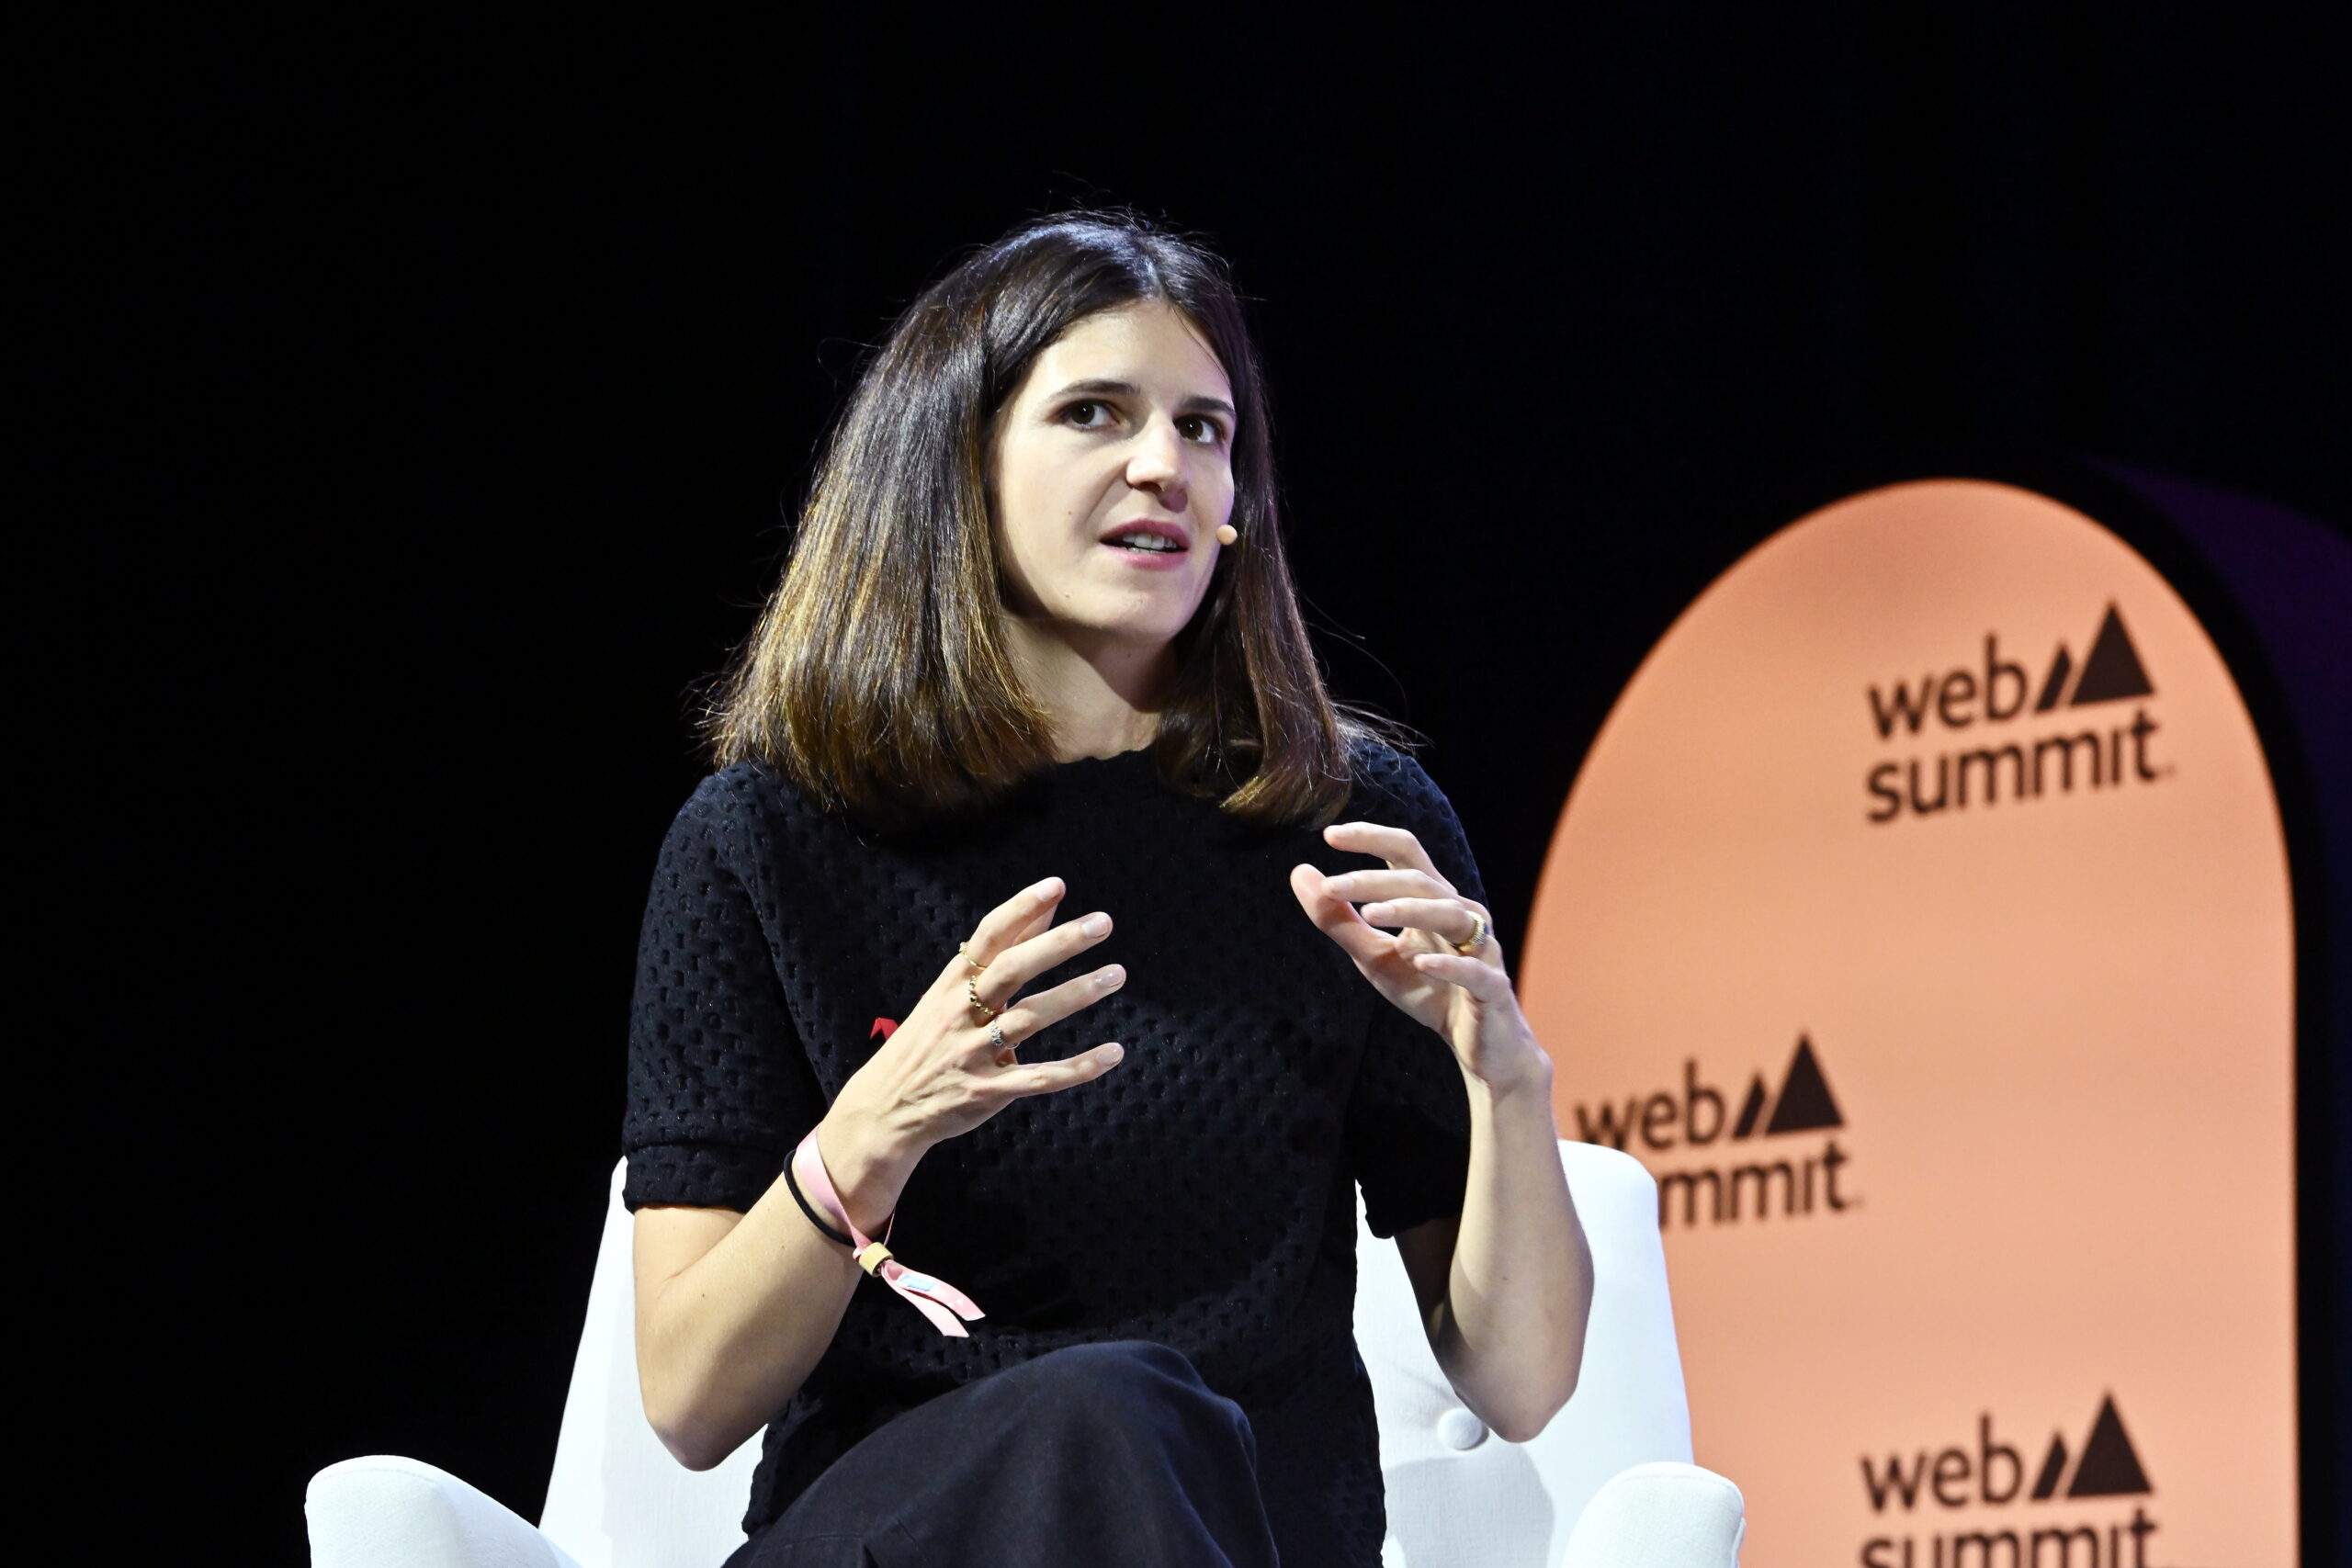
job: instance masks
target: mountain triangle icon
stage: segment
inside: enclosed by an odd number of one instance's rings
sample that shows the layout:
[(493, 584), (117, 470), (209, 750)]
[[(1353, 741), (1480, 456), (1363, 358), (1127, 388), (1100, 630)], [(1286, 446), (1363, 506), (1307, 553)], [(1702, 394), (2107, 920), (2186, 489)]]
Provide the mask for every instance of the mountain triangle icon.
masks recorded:
[(1843, 1127), (1843, 1119), (1806, 1036), (1802, 1034), (1765, 1132), (1770, 1134)]
[(2058, 706), (2064, 695), (2067, 682), (2073, 671), (2072, 657), (2064, 644), (2058, 647), (2034, 707), (2036, 714), (2048, 712)]
[(2153, 694), (2154, 689), (2114, 604), (2109, 603), (2067, 705), (2076, 706)]
[(2055, 1495), (2063, 1476), (2069, 1455), (2063, 1434), (2053, 1433), (2030, 1495), (2033, 1501), (2046, 1501)]
[(1752, 1076), (1732, 1134), (1735, 1140), (1746, 1139), (1753, 1134), (1768, 1101), (1768, 1092), (1761, 1073)]
[(2070, 1498), (2144, 1495), (2153, 1491), (2110, 1395), (2105, 1397), (2084, 1447), (2067, 1494)]

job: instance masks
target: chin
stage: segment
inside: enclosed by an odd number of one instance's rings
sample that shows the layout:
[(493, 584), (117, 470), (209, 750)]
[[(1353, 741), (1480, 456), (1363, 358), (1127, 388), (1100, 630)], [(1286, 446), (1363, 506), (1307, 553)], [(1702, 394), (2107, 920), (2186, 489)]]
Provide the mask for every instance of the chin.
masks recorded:
[(1191, 622), (1200, 607), (1201, 596), (1195, 596), (1180, 607), (1160, 597), (1143, 604), (1104, 604), (1065, 617), (1066, 623), (1083, 627), (1091, 633), (1142, 642), (1162, 643), (1173, 640)]

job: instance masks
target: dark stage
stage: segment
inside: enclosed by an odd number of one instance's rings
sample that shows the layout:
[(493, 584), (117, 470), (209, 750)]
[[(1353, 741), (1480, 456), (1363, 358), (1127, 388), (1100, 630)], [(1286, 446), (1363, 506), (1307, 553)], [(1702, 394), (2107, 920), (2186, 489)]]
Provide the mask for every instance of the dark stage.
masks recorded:
[[(229, 23), (85, 42), (57, 118), (76, 516), (88, 549), (49, 683), (72, 690), (95, 939), (51, 1090), (104, 1124), (130, 1079), (130, 1134), (100, 1179), (97, 1299), (140, 1305), (87, 1349), (112, 1388), (100, 1483), (133, 1503), (105, 1533), (122, 1556), (298, 1562), (306, 1477), (361, 1452), (424, 1458), (535, 1517), (543, 1495), (619, 1124), (624, 1021), (646, 882), (665, 826), (701, 773), (692, 716), (776, 571), (812, 457), (868, 343), (961, 249), (1057, 207), (1123, 204), (1207, 235), (1233, 262), (1267, 356), (1292, 556), (1338, 693), (1408, 722), (1464, 821), (1512, 945), (1570, 781), (1619, 690), (1682, 607), (1744, 552), (1798, 514), (1878, 479), (2107, 459), (2282, 503), (2341, 529), (2352, 514), (2344, 54), (2317, 6), (1679, 7), (1527, 23), (1393, 5), (1309, 12), (1026, 8), (944, 21), (808, 11), (753, 34), (651, 20)], [(2342, 1295), (2306, 1292), (2307, 1561), (2344, 1543)]]

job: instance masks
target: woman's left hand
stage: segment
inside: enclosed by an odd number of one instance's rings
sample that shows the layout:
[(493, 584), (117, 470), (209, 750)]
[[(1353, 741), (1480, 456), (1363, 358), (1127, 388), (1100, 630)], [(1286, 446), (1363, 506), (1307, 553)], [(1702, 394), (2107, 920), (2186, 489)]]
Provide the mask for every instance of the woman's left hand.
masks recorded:
[(1290, 883), (1305, 911), (1389, 1001), (1449, 1041), (1465, 1073), (1498, 1092), (1548, 1076), (1549, 1062), (1521, 1011), (1485, 907), (1462, 896), (1438, 871), (1416, 835), (1400, 829), (1359, 821), (1332, 825), (1323, 834), (1333, 849), (1380, 858), (1386, 867), (1327, 877), (1311, 864), (1295, 866)]

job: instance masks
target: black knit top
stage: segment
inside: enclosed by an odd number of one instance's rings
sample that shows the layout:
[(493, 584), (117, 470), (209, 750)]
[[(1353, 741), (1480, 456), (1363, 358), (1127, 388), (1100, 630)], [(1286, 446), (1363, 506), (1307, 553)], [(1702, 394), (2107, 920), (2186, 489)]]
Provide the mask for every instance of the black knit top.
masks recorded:
[[(1251, 1420), (1267, 1510), (1284, 1564), (1376, 1565), (1385, 1521), (1371, 1393), (1352, 1337), (1356, 1184), (1381, 1235), (1459, 1213), (1467, 1167), (1467, 1099), (1446, 1043), (1385, 1001), (1296, 905), (1287, 873), (1303, 860), (1333, 873), (1371, 863), (1330, 850), (1312, 829), (1256, 829), (1167, 787), (1144, 751), (1049, 769), (988, 817), (929, 834), (876, 835), (815, 808), (772, 772), (739, 765), (706, 779), (680, 814), (662, 851), (646, 916), (630, 1034), (626, 1201), (749, 1210), (879, 1038), (879, 1023), (910, 1009), (989, 908), (1046, 875), (1068, 884), (1058, 919), (1102, 908), (1115, 920), (1112, 936), (1031, 990), (1114, 960), (1129, 972), (1125, 987), (1024, 1044), (1024, 1059), (1054, 1059), (1114, 1038), (1126, 1058), (1098, 1081), (1014, 1102), (980, 1127), (929, 1150), (903, 1190), (890, 1243), (898, 1257), (965, 1290), (986, 1313), (967, 1339), (944, 1337), (876, 1280), (861, 1280), (828, 1352), (768, 1427), (744, 1527), (756, 1532), (857, 1439), (896, 1414), (984, 1374), (1072, 1343), (1146, 1338), (1176, 1348)], [(1467, 897), (1484, 897), (1451, 807), (1415, 761), (1385, 747), (1364, 747), (1347, 817), (1410, 829)]]

